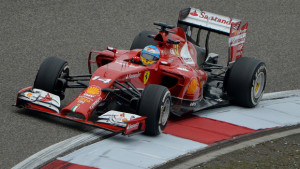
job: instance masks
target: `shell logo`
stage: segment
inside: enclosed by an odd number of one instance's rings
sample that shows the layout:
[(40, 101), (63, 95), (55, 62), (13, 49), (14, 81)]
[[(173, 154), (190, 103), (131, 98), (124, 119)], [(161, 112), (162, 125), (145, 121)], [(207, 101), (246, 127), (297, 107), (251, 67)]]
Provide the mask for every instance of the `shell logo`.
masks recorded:
[(89, 94), (96, 95), (98, 95), (100, 94), (100, 89), (98, 87), (92, 86), (90, 87), (85, 91)]
[(193, 79), (190, 83), (187, 90), (186, 94), (193, 95), (194, 95), (196, 91), (199, 87), (199, 85), (196, 79)]

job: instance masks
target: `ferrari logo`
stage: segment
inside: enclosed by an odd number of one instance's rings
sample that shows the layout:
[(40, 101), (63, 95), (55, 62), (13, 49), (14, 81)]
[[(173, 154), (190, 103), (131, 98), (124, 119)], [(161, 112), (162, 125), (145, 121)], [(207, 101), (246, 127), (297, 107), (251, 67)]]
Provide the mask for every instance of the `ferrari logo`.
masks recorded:
[(179, 55), (178, 46), (178, 44), (175, 44), (174, 46), (174, 50), (177, 55)]
[(150, 74), (150, 71), (146, 71), (144, 74), (144, 84), (146, 84), (148, 82)]

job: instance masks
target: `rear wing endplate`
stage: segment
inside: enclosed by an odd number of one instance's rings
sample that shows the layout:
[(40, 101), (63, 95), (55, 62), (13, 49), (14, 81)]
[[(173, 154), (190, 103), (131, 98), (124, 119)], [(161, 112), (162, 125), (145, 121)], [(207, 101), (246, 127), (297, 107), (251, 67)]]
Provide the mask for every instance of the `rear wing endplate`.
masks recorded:
[(235, 61), (238, 58), (242, 56), (242, 53), (245, 41), (247, 29), (248, 27), (248, 23), (247, 23), (241, 27), (241, 20), (235, 19), (205, 11), (202, 11), (198, 9), (194, 8), (187, 8), (182, 10), (181, 10), (179, 14), (178, 23), (181, 24), (198, 28), (206, 30), (210, 32), (213, 32), (229, 36), (229, 62)]

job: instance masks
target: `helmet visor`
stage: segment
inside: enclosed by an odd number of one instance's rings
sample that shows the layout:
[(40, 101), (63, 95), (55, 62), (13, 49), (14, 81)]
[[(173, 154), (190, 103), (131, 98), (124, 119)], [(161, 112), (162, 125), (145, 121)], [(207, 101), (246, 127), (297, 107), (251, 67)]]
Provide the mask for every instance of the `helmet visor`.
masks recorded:
[(156, 62), (158, 61), (155, 60), (148, 60), (144, 58), (143, 57), (142, 55), (141, 58), (144, 65), (151, 65)]
[(147, 53), (143, 53), (141, 54), (143, 58), (148, 59), (146, 60), (154, 61), (158, 60), (158, 58), (154, 56)]

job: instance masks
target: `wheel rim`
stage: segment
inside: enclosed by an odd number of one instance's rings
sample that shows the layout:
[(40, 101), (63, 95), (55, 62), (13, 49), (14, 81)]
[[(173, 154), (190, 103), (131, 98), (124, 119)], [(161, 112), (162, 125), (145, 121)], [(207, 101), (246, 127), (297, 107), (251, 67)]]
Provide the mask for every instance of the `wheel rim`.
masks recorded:
[(168, 120), (168, 119), (170, 112), (170, 100), (168, 97), (162, 106), (161, 105), (161, 110), (159, 124), (163, 126), (165, 126)]
[(263, 91), (265, 83), (265, 74), (262, 72), (260, 72), (257, 77), (254, 83), (254, 88), (253, 93), (255, 99), (256, 97), (256, 99), (260, 97)]
[(65, 78), (69, 76), (69, 66), (65, 66), (62, 71), (58, 78), (62, 78), (60, 77)]
[[(65, 65), (61, 71), (61, 72), (57, 78), (56, 83), (55, 81), (55, 85), (54, 92), (57, 92), (57, 94), (61, 94), (65, 92), (65, 87), (61, 86), (59, 86), (58, 82), (58, 78), (61, 78), (66, 79), (69, 75), (69, 66), (67, 65)], [(59, 96), (62, 97), (62, 95)]]

